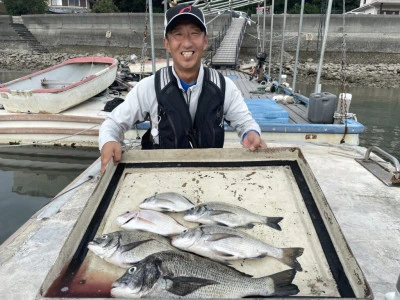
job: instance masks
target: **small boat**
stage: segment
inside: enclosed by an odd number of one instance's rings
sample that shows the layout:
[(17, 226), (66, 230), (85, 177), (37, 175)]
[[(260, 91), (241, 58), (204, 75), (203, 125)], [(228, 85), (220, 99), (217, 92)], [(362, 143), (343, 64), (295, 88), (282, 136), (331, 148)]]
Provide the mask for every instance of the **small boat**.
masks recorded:
[[(135, 74), (140, 74), (142, 73), (148, 76), (152, 74), (153, 73), (152, 66), (152, 60), (147, 60), (143, 63), (139, 62), (136, 62), (130, 63), (128, 67), (129, 67), (130, 73)], [(167, 60), (165, 59), (156, 59), (155, 66), (156, 70), (158, 70), (162, 68), (167, 66)], [(172, 66), (173, 62), (172, 63), (172, 59), (169, 60), (169, 65)]]
[(0, 102), (6, 111), (16, 113), (29, 113), (54, 114), (59, 113), (77, 105), (100, 93), (112, 84), (116, 77), (118, 62), (116, 59), (108, 57), (80, 57), (67, 60), (62, 63), (28, 75), (0, 85)]

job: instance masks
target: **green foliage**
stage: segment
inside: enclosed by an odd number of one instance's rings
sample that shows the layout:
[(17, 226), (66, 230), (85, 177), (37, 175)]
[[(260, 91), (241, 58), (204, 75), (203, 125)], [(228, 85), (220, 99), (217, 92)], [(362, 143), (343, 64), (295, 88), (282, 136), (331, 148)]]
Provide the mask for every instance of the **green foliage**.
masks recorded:
[(48, 8), (47, 4), (47, 0), (3, 0), (3, 3), (6, 9), (7, 14), (18, 16), (16, 15), (37, 14), (44, 14), (46, 13)]
[(118, 12), (120, 11), (117, 6), (113, 3), (113, 0), (99, 0), (93, 5), (92, 12), (97, 13), (113, 13)]
[[(129, 0), (114, 0), (115, 5), (119, 8), (120, 12), (145, 12), (146, 6), (146, 0), (133, 0), (135, 1)], [(164, 5), (162, 4), (162, 0), (152, 0), (153, 8), (153, 12), (156, 13), (163, 13), (164, 11)]]

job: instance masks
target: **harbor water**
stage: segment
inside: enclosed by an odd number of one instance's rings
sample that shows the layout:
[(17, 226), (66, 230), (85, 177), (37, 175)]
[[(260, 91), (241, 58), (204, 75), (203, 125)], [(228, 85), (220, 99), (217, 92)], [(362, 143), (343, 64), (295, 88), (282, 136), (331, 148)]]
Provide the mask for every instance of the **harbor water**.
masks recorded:
[[(75, 149), (63, 149), (63, 155), (42, 155), (36, 148), (26, 148), (18, 147), (18, 150), (2, 147), (0, 153), (0, 229), (0, 245), (33, 215), (45, 205), (85, 169), (98, 158), (99, 154), (98, 150), (80, 152)], [(367, 87), (350, 87), (346, 92), (352, 94), (352, 99), (349, 112), (355, 113), (358, 121), (365, 126), (365, 131), (360, 137), (360, 145), (365, 147), (378, 146), (400, 160), (400, 94), (398, 89), (386, 89)], [(315, 91), (313, 86), (300, 83), (296, 87), (303, 95), (308, 96)], [(339, 86), (322, 86), (322, 91), (337, 95), (341, 92)], [(5, 82), (23, 75), (10, 72), (1, 76), (0, 81)]]
[[(365, 130), (360, 136), (360, 146), (368, 147), (377, 146), (400, 160), (400, 89), (388, 88), (385, 89), (370, 87), (348, 87), (345, 92), (352, 95), (349, 112), (355, 114), (358, 121), (365, 126)], [(308, 97), (315, 90), (315, 86), (300, 83), (296, 83), (296, 89), (302, 94)], [(341, 92), (340, 85), (335, 86), (323, 85), (321, 91), (331, 93), (338, 96)]]

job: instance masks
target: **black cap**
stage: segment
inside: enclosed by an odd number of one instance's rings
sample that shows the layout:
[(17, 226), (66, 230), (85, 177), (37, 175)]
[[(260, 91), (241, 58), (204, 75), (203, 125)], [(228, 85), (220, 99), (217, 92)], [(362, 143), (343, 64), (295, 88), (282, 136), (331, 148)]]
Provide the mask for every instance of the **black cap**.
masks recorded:
[(168, 31), (173, 28), (177, 21), (185, 19), (185, 20), (189, 20), (193, 22), (203, 30), (207, 35), (207, 29), (203, 12), (198, 8), (190, 5), (184, 4), (179, 4), (169, 9), (168, 9), (165, 15), (164, 28), (165, 26), (164, 34), (165, 38)]

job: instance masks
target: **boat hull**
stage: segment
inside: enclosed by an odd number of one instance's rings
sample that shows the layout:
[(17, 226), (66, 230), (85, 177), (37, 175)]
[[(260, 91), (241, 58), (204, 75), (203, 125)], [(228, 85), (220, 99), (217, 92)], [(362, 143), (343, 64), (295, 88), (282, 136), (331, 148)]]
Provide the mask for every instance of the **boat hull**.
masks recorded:
[(68, 60), (58, 65), (42, 70), (4, 84), (0, 85), (0, 102), (8, 112), (19, 113), (59, 113), (79, 104), (100, 93), (112, 84), (116, 77), (118, 62), (116, 59), (107, 57), (82, 57)]

